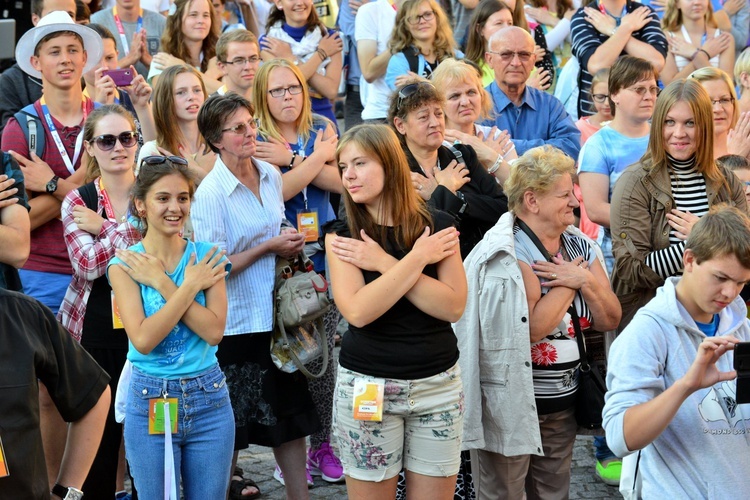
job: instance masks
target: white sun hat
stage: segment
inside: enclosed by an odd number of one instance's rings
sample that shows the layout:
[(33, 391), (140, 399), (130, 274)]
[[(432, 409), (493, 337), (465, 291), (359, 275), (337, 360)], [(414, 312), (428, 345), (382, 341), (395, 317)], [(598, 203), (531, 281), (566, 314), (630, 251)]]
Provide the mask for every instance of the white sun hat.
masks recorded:
[(83, 40), (84, 49), (87, 53), (87, 62), (83, 70), (83, 74), (98, 66), (103, 55), (103, 41), (97, 32), (85, 26), (76, 24), (67, 12), (61, 11), (53, 11), (42, 18), (35, 27), (25, 33), (18, 42), (15, 53), (17, 63), (26, 74), (41, 79), (41, 73), (34, 68), (30, 61), (39, 42), (46, 36), (54, 32), (69, 31), (78, 34)]

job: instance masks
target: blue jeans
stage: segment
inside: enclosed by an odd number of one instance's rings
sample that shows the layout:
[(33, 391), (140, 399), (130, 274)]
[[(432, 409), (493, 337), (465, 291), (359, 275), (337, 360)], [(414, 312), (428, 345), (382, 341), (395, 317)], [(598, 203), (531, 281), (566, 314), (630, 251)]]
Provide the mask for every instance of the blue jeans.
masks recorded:
[(594, 444), (595, 456), (598, 461), (602, 462), (609, 459), (616, 458), (615, 454), (609, 448), (606, 440), (606, 436), (598, 436), (594, 438)]
[(148, 434), (149, 399), (161, 397), (165, 390), (169, 398), (178, 398), (178, 430), (172, 437), (175, 472), (175, 484), (179, 485), (180, 475), (185, 499), (224, 499), (229, 482), (235, 430), (234, 418), (224, 375), (218, 364), (194, 378), (170, 380), (152, 377), (134, 367), (128, 396), (124, 432), (127, 457), (140, 499), (164, 498), (164, 434)]

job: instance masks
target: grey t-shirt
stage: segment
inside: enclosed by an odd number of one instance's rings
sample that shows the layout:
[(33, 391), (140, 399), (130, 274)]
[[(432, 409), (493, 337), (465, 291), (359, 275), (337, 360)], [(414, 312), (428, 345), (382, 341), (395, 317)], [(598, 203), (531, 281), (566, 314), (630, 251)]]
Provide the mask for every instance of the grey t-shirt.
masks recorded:
[[(143, 12), (143, 27), (146, 31), (147, 35), (147, 49), (150, 55), (154, 55), (159, 51), (161, 36), (165, 29), (166, 25), (166, 18), (159, 13), (144, 9)], [(99, 24), (105, 27), (111, 31), (115, 38), (117, 49), (119, 53), (119, 58), (125, 57), (126, 52), (121, 40), (117, 26), (114, 19), (112, 7), (95, 13), (91, 17), (91, 22)], [(121, 22), (124, 30), (128, 45), (130, 46), (133, 36), (137, 28), (137, 22)], [(137, 72), (145, 77), (148, 75), (149, 68), (139, 61), (135, 66)]]

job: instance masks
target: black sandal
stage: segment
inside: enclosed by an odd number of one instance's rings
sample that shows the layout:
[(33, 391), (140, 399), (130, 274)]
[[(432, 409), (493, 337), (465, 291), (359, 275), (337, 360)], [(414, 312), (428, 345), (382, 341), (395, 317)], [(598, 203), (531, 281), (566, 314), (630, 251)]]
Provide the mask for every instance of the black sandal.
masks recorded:
[[(244, 479), (244, 472), (241, 468), (236, 467), (233, 473), (232, 477), (240, 477), (240, 480), (232, 479), (230, 483), (229, 494), (229, 500), (251, 500), (260, 497), (262, 494), (257, 484), (251, 479)], [(242, 496), (242, 491), (249, 487), (255, 488), (258, 492)]]

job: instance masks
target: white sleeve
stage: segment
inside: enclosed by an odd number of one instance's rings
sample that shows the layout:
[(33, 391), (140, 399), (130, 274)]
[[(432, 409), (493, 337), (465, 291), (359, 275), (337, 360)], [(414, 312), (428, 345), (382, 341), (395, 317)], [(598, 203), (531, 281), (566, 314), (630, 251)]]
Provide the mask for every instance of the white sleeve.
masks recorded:
[(570, 20), (562, 18), (554, 28), (545, 35), (545, 37), (549, 51), (553, 51), (555, 50), (568, 39), (571, 28)]

